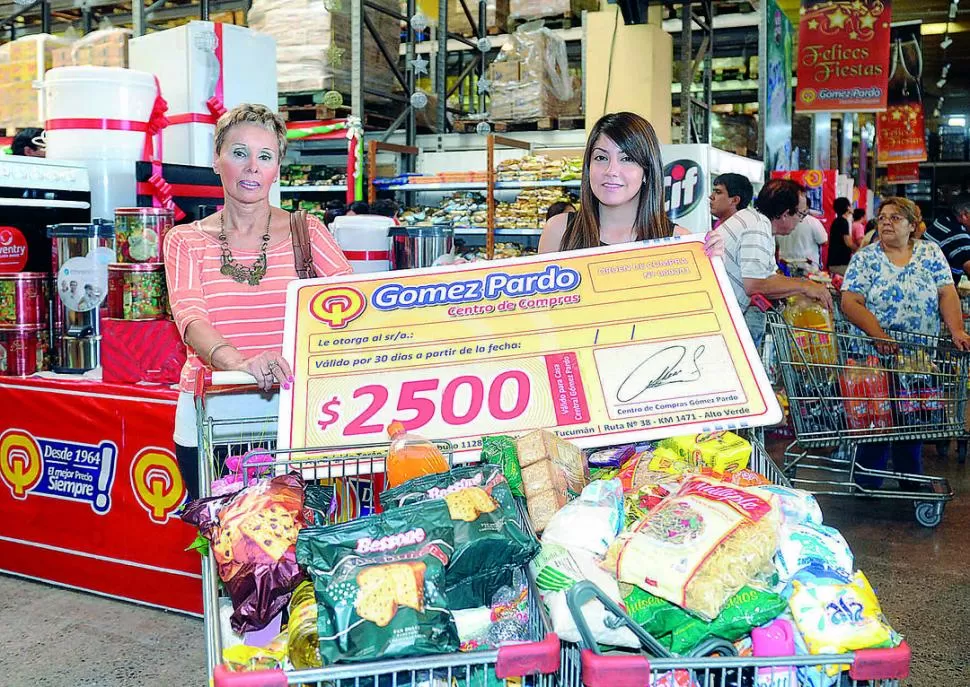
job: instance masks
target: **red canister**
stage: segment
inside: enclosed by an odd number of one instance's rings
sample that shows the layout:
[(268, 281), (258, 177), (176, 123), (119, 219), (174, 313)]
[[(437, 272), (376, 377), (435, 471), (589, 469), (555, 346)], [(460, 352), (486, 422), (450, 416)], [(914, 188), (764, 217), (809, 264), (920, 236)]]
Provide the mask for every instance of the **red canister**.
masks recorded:
[(21, 272), (17, 273), (0, 274), (0, 326), (19, 325), (46, 325), (48, 309), (48, 276), (41, 272)]
[(40, 371), (49, 369), (49, 348), (46, 328), (42, 325), (19, 325), (0, 329), (0, 375), (7, 376), (28, 376)]

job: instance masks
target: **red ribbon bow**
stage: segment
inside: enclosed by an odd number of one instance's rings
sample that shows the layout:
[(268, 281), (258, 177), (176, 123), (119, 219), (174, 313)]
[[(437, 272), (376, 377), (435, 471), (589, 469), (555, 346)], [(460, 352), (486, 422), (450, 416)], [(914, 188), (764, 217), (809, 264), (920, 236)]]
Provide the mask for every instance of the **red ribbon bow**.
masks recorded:
[(212, 123), (216, 123), (221, 116), (227, 112), (227, 110), (222, 99), (216, 96), (212, 96), (206, 101), (206, 105), (212, 116), (215, 121)]
[(160, 172), (155, 172), (149, 178), (147, 182), (151, 188), (153, 198), (158, 202), (161, 207), (172, 209), (174, 213), (176, 222), (181, 220), (187, 215), (174, 203), (173, 196), (172, 187), (162, 176)]

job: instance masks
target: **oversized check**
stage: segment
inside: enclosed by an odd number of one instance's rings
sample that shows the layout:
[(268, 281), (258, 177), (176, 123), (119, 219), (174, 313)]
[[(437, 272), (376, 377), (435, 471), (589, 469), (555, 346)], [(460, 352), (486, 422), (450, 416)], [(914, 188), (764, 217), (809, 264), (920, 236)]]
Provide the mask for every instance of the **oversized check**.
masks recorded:
[(482, 435), (522, 433), (539, 428), (552, 429), (585, 448), (703, 431), (778, 423), (782, 415), (721, 263), (704, 255), (702, 239), (688, 237), (500, 261), (292, 282), (287, 295), (284, 354), (294, 367), (295, 385), (282, 396), (279, 443), (284, 449), (386, 442), (385, 427), (395, 419), (425, 438), (452, 440), (461, 459), (478, 451)]

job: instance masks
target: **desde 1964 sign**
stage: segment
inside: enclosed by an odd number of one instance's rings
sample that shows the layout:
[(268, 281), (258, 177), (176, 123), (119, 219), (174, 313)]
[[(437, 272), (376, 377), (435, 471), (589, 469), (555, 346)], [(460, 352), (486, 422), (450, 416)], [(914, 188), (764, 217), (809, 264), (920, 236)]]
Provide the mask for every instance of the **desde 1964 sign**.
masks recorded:
[(890, 0), (855, 0), (849, 1), (801, 0), (798, 52), (796, 112), (849, 112), (882, 111), (886, 109), (889, 62)]

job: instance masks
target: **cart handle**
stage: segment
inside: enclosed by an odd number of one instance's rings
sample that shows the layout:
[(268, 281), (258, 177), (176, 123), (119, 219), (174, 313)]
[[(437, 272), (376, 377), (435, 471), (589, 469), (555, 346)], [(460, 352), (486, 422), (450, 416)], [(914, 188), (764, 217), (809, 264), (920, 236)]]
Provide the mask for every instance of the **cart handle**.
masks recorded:
[(850, 678), (856, 681), (898, 679), (908, 678), (911, 658), (911, 649), (904, 640), (898, 647), (886, 649), (865, 649), (854, 652), (854, 660), (849, 671)]
[(213, 670), (213, 687), (285, 687), (289, 684), (285, 671), (279, 669), (242, 672), (231, 672), (225, 666), (220, 664)]
[(561, 664), (561, 646), (559, 638), (555, 633), (549, 633), (542, 641), (502, 645), (499, 648), (494, 670), (497, 677), (502, 680), (515, 677), (527, 676), (536, 673), (549, 674), (558, 672)]
[[(589, 650), (595, 655), (601, 654), (598, 645), (582, 611), (582, 607), (589, 601), (594, 599), (598, 600), (615, 619), (616, 627), (625, 626), (632, 631), (645, 649), (653, 655), (659, 657), (671, 657), (670, 653), (652, 636), (630, 618), (615, 601), (603, 592), (592, 582), (585, 580), (576, 583), (568, 591), (566, 595), (567, 606), (579, 631), (581, 648)], [(615, 626), (612, 619), (610, 625)]]
[(206, 387), (217, 386), (256, 386), (256, 379), (250, 373), (235, 371), (213, 371), (205, 367), (200, 367), (196, 373), (194, 396), (195, 399), (200, 399), (205, 395)]

